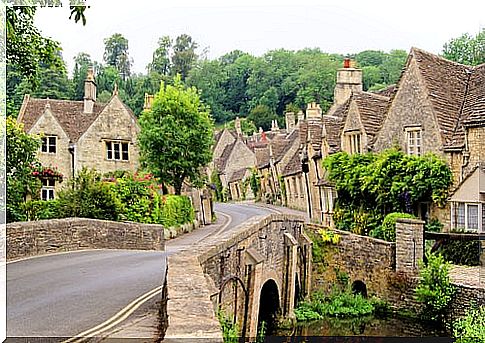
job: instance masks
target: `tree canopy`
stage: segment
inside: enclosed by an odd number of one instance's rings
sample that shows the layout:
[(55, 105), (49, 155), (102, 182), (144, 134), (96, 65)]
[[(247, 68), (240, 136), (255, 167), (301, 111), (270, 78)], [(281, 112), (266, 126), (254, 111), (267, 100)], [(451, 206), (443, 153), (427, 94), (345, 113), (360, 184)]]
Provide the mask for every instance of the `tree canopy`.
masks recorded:
[(124, 81), (127, 78), (131, 75), (131, 69), (132, 61), (129, 56), (128, 47), (128, 41), (125, 37), (118, 33), (116, 33), (109, 37), (104, 40), (105, 48), (103, 58), (106, 63), (107, 64), (116, 68)]
[(180, 194), (183, 183), (186, 179), (193, 183), (197, 184), (201, 182), (202, 169), (212, 160), (213, 125), (209, 110), (201, 101), (198, 92), (194, 87), (186, 88), (182, 82), (180, 76), (176, 76), (173, 85), (167, 85), (162, 82), (160, 90), (155, 96), (151, 109), (143, 112), (139, 120), (141, 130), (138, 138), (142, 163), (145, 168), (168, 184), (173, 186), (176, 194)]
[(467, 65), (477, 65), (485, 63), (485, 29), (482, 29), (477, 35), (473, 36), (467, 33), (457, 38), (453, 38), (443, 46), (443, 56), (448, 59)]

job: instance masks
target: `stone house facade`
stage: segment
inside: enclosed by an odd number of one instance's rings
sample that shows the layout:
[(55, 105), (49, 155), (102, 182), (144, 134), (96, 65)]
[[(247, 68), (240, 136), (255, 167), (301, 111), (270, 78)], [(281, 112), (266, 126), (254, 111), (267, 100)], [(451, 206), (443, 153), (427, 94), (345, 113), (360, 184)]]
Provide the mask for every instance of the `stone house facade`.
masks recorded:
[[(106, 104), (96, 102), (96, 85), (92, 69), (89, 69), (85, 85), (85, 92), (84, 101), (77, 101), (42, 99), (35, 99), (25, 94), (18, 118), (18, 122), (23, 123), (25, 131), (30, 134), (40, 134), (42, 142), (38, 157), (43, 166), (56, 168), (68, 180), (84, 167), (93, 168), (102, 173), (120, 170), (136, 170), (139, 165), (139, 151), (137, 141), (137, 136), (140, 130), (136, 118), (133, 113), (120, 99), (116, 89), (111, 98)], [(46, 200), (55, 197), (55, 191), (61, 187), (58, 180), (47, 178), (42, 180), (43, 186), (41, 197)]]

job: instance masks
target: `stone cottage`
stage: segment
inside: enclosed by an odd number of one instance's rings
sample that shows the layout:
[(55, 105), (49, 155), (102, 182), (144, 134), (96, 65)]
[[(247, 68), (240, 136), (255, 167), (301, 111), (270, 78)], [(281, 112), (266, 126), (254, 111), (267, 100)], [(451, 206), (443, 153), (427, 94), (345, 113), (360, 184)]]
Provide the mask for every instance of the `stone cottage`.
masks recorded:
[(375, 140), (374, 149), (378, 151), (396, 144), (409, 154), (420, 155), (429, 152), (435, 153), (445, 159), (453, 172), (453, 185), (451, 202), (443, 209), (423, 203), (418, 210), (422, 218), (435, 217), (445, 224), (445, 229), (460, 228), (475, 230), (482, 228), (485, 220), (484, 203), (484, 193), (479, 191), (471, 192), (459, 192), (462, 187), (468, 188), (471, 174), (481, 172), (479, 166), (485, 159), (485, 65), (473, 67), (460, 64), (412, 47), (402, 75), (397, 85), (397, 90), (390, 105), (389, 111)]
[[(96, 102), (96, 84), (94, 78), (93, 70), (89, 69), (85, 84), (85, 93), (83, 101), (77, 101), (42, 99), (38, 99), (25, 95), (18, 117), (18, 121), (24, 124), (24, 128), (27, 133), (41, 135), (42, 142), (38, 155), (39, 159), (43, 166), (56, 168), (64, 176), (64, 180), (69, 179), (84, 167), (93, 168), (102, 173), (118, 170), (136, 170), (139, 164), (139, 152), (137, 144), (137, 136), (140, 129), (133, 113), (120, 99), (116, 89), (107, 104)], [(45, 200), (55, 198), (55, 193), (60, 187), (58, 179), (42, 178), (42, 185), (41, 198)]]

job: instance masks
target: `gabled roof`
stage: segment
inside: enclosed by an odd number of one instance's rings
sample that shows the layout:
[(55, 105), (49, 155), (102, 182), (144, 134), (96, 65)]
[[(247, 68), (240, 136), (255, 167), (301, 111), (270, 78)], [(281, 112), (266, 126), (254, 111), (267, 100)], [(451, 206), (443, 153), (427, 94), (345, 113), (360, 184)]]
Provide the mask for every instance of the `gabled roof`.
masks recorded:
[(369, 92), (356, 92), (352, 94), (351, 99), (355, 101), (358, 107), (359, 112), (361, 120), (367, 134), (375, 136), (378, 131), (382, 125), (388, 110), (390, 103), (390, 98)]
[(383, 89), (376, 91), (369, 92), (372, 93), (390, 98), (394, 96), (397, 91), (397, 85), (393, 84)]
[(485, 124), (485, 64), (475, 67), (472, 72), (468, 85), (468, 90), (463, 108), (463, 121), (465, 125), (470, 125)]
[(317, 153), (321, 150), (322, 139), (323, 133), (323, 124), (322, 120), (309, 120), (308, 122), (309, 142), (312, 146), (313, 150)]
[(245, 168), (238, 170), (232, 173), (231, 177), (229, 178), (228, 183), (229, 183), (241, 180), (243, 179), (247, 171), (247, 169)]
[(232, 143), (227, 145), (224, 149), (221, 155), (215, 162), (215, 166), (219, 172), (222, 172), (225, 168), (228, 160), (236, 144), (237, 140)]
[(270, 159), (269, 146), (265, 145), (260, 147), (255, 147), (254, 151), (256, 159), (258, 169), (261, 169), (269, 166), (270, 162)]
[(274, 162), (278, 162), (280, 161), (291, 144), (292, 141), (283, 135), (277, 135), (272, 139), (270, 144), (273, 156), (272, 155)]
[(340, 136), (341, 130), (342, 118), (334, 116), (324, 115), (323, 117), (324, 129), (325, 137), (330, 149), (329, 150), (330, 154), (340, 151)]
[(283, 177), (300, 173), (302, 172), (301, 161), (299, 154), (299, 153), (298, 149), (293, 155), (281, 173)]
[(443, 142), (445, 146), (456, 145), (463, 144), (460, 141), (464, 135), (464, 132), (458, 132), (463, 129), (458, 125), (464, 102), (467, 89), (467, 85), (472, 73), (472, 67), (467, 66), (447, 60), (441, 57), (416, 48), (411, 48), (410, 57), (415, 59), (426, 88), (429, 100), (435, 112), (437, 122)]
[(84, 101), (79, 101), (40, 99), (30, 98), (30, 96), (26, 95), (19, 114), (18, 121), (24, 123), (24, 129), (28, 132), (45, 112), (46, 108), (50, 106), (50, 111), (59, 123), (71, 141), (75, 143), (88, 129), (105, 107), (105, 103), (95, 103), (93, 109), (93, 113), (84, 113)]

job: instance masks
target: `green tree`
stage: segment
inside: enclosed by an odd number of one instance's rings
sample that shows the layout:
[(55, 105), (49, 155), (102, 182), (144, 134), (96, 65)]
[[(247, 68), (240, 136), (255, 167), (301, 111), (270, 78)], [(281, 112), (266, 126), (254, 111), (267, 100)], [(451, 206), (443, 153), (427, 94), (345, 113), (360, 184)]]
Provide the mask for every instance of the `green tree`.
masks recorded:
[(258, 105), (251, 111), (247, 118), (249, 120), (254, 123), (257, 128), (261, 127), (264, 131), (271, 129), (271, 124), (272, 120), (274, 120), (278, 118), (276, 114), (266, 105)]
[(195, 51), (198, 46), (196, 42), (192, 40), (192, 37), (186, 34), (182, 34), (176, 38), (175, 43), (173, 46), (172, 65), (172, 75), (180, 74), (182, 80), (186, 81), (185, 80), (190, 70), (195, 63), (197, 59), (197, 55)]
[(6, 122), (6, 145), (8, 146), (6, 158), (7, 196), (7, 204), (6, 208), (7, 222), (27, 220), (21, 206), (25, 201), (27, 194), (32, 194), (35, 198), (40, 187), (40, 181), (32, 175), (33, 168), (39, 163), (36, 157), (36, 153), (40, 145), (40, 141), (35, 137), (29, 135), (24, 132), (21, 124), (17, 124), (16, 120), (11, 117), (7, 117)]
[(162, 36), (158, 41), (158, 46), (153, 55), (152, 62), (148, 64), (147, 69), (149, 73), (156, 72), (162, 75), (169, 75), (171, 65), (170, 56), (170, 51), (172, 44), (172, 39), (168, 36)]
[(485, 63), (485, 29), (482, 29), (475, 37), (467, 33), (457, 38), (453, 38), (443, 46), (443, 56), (448, 59), (460, 63), (468, 65), (477, 65)]
[(201, 181), (201, 169), (212, 160), (213, 125), (208, 108), (201, 102), (198, 92), (194, 87), (186, 88), (182, 83), (181, 79), (177, 75), (172, 86), (162, 83), (159, 93), (156, 95), (151, 109), (142, 113), (139, 121), (141, 128), (139, 136), (140, 151), (143, 165), (158, 178), (174, 187), (176, 194), (180, 194), (183, 183), (186, 179), (196, 184)]
[(88, 68), (94, 65), (89, 54), (82, 52), (77, 54), (74, 58), (75, 63), (73, 73), (73, 81), (72, 79), (73, 84), (74, 100), (82, 100), (84, 96), (84, 85), (87, 74)]
[(128, 41), (125, 37), (118, 33), (117, 33), (104, 40), (105, 48), (103, 59), (107, 64), (116, 68), (120, 74), (123, 81), (131, 75), (131, 69), (132, 61), (129, 56), (128, 47)]

